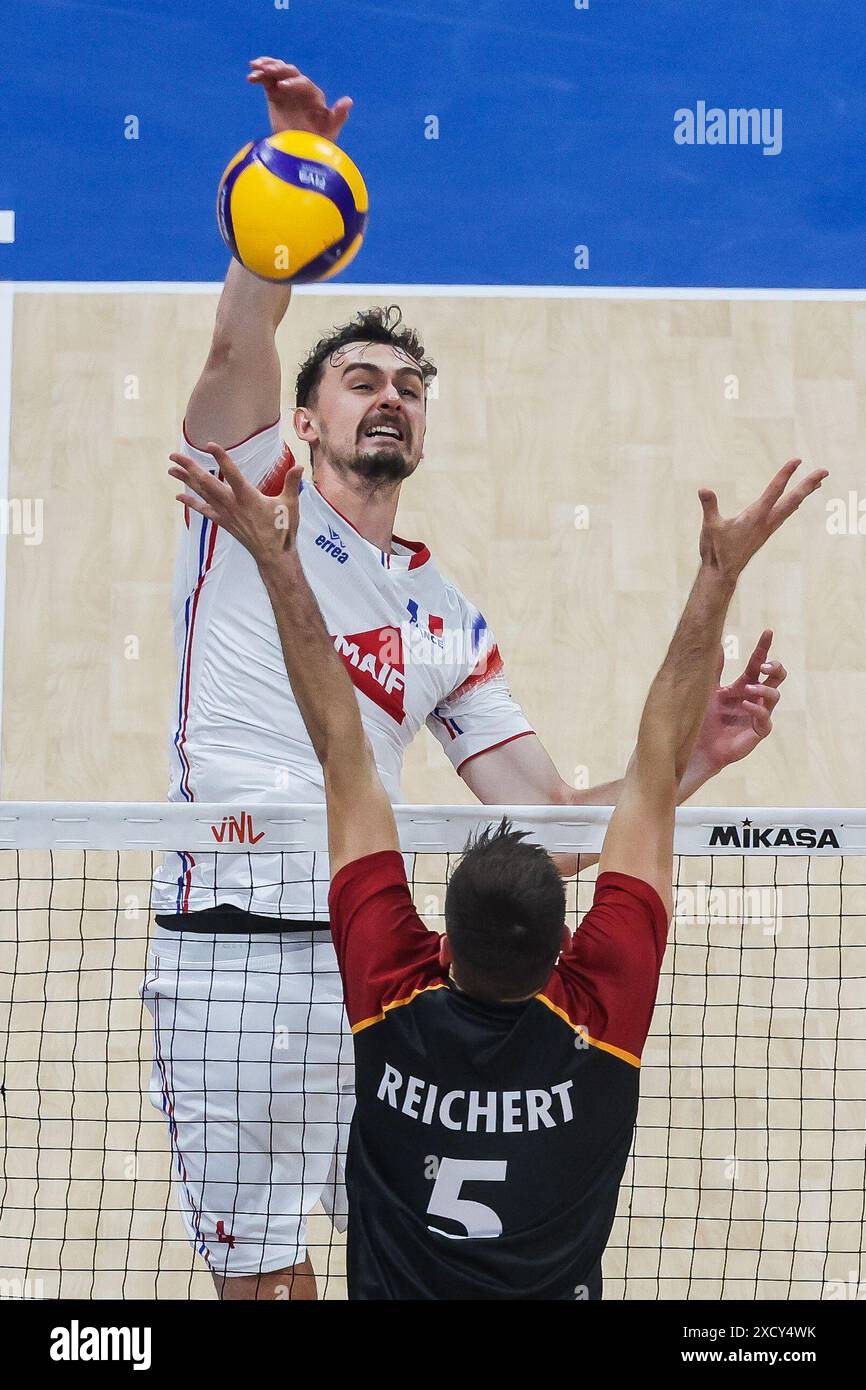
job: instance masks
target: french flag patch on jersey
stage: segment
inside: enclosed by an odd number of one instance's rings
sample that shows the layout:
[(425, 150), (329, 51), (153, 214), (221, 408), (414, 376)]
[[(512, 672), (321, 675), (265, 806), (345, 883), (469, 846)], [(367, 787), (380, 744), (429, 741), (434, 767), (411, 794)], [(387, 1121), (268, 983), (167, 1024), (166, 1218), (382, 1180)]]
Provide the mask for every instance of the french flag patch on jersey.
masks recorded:
[(434, 637), (441, 637), (444, 631), (444, 621), (442, 617), (434, 615), (419, 606), (415, 600), (409, 600), (406, 605), (411, 625), (419, 627)]

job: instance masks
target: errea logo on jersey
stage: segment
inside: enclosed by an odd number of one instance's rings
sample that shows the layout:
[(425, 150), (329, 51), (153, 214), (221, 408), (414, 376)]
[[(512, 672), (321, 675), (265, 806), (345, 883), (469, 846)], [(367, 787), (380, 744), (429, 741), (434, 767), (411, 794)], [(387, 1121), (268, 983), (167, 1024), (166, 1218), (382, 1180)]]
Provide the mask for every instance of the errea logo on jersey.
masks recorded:
[(399, 628), (386, 627), (357, 634), (333, 636), (335, 648), (342, 659), (356, 688), (373, 701), (400, 725), (405, 719), (404, 699), (405, 691), (404, 659), (402, 638)]
[(315, 544), (343, 565), (349, 560), (349, 554), (343, 547), (342, 539), (334, 529), (328, 526), (328, 535), (320, 534), (316, 539)]

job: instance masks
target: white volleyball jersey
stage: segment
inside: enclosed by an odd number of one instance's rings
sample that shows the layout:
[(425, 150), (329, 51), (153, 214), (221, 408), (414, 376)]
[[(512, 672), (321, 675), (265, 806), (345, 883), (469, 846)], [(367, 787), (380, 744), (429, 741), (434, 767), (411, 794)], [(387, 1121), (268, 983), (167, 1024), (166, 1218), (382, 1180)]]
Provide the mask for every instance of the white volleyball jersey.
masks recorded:
[[(154, 874), (153, 907), (158, 913), (185, 913), (227, 904), (266, 916), (327, 920), (327, 855), (269, 852), (257, 841), (254, 808), (262, 804), (323, 802), (323, 777), (291, 690), (272, 607), (251, 555), (232, 536), (195, 512), (186, 512), (178, 556), (173, 599), (179, 678), (170, 734), (170, 801), (228, 802), (239, 808), (235, 824), (214, 827), (215, 840), (228, 834), (239, 849), (218, 854), (172, 851)], [(380, 774), (391, 800), (399, 801), (403, 751), (425, 721), (458, 771), (471, 757), (533, 731), (507, 688), (495, 639), (479, 610), (438, 572), (425, 545), (396, 539), (390, 554), (370, 543), (305, 479), (300, 496), (299, 555), (329, 631), (351, 677)], [(279, 494), (293, 455), (281, 442), (279, 421), (232, 449), (231, 456), (246, 477), (269, 495)], [(214, 460), (184, 440), (180, 449), (214, 472)]]

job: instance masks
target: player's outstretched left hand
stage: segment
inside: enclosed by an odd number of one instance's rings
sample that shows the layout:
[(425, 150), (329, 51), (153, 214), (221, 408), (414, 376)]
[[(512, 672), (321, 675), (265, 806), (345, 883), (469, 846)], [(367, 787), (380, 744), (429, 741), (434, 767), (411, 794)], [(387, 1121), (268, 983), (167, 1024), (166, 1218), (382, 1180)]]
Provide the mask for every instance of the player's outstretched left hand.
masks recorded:
[[(768, 656), (774, 635), (768, 628), (761, 635), (742, 674), (729, 686), (717, 685), (711, 696), (686, 775), (698, 785), (725, 767), (749, 755), (772, 730), (772, 718), (780, 698), (780, 688), (787, 676), (784, 664)], [(725, 656), (720, 648), (717, 676), (720, 680)]]
[(247, 548), (260, 566), (279, 559), (294, 549), (299, 519), (299, 493), (303, 470), (296, 462), (286, 474), (282, 492), (278, 497), (267, 496), (246, 479), (222, 447), (210, 442), (206, 447), (219, 467), (220, 476), (216, 476), (185, 455), (176, 452), (169, 456), (174, 466), (167, 471), (190, 491), (176, 495), (178, 501), (226, 530)]

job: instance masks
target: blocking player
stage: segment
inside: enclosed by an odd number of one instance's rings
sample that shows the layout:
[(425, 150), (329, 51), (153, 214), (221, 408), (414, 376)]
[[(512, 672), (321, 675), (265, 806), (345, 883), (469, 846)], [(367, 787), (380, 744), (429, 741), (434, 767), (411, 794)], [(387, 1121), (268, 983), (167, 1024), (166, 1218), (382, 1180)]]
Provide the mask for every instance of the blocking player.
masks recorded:
[[(344, 1031), (341, 985), (327, 924), (327, 877), (312, 856), (264, 852), (254, 814), (263, 803), (322, 801), (322, 775), (289, 685), (271, 606), (253, 560), (226, 530), (193, 509), (185, 515), (174, 593), (178, 688), (171, 733), (171, 800), (228, 802), (249, 814), (216, 831), (235, 847), (218, 855), (171, 853), (156, 874), (153, 901), (158, 917), (143, 994), (154, 1021), (153, 1101), (167, 1114), (181, 1208), (189, 1236), (208, 1263), (221, 1298), (313, 1298), (317, 1292), (306, 1247), (305, 1218), (320, 1198), (341, 1225), (339, 1157), (352, 1102), (351, 1045)], [(317, 344), (298, 373), (293, 428), (312, 456), (312, 479), (301, 495), (297, 548), (355, 688), (363, 722), (386, 792), (397, 801), (403, 750), (425, 722), (466, 784), (482, 802), (514, 804), (613, 803), (619, 782), (579, 791), (563, 780), (508, 689), (495, 639), (478, 608), (438, 572), (426, 546), (393, 535), (400, 488), (421, 461), (432, 367), (419, 338), (387, 311), (370, 310)], [(201, 447), (214, 438), (228, 447), (236, 467), (265, 495), (278, 494), (293, 457), (280, 443), (280, 367), (274, 335), (289, 303), (289, 289), (262, 282), (232, 261), (219, 305), (211, 350), (186, 412), (184, 450), (207, 468), (216, 465)], [(731, 688), (717, 690), (679, 791), (683, 800), (722, 766), (748, 754), (768, 732), (784, 670), (775, 662), (754, 700), (748, 695), (767, 656), (770, 634), (764, 634), (742, 678)], [(296, 69), (272, 58), (252, 63), (251, 80), (264, 88), (273, 129), (302, 128), (336, 139), (352, 103), (345, 97), (329, 109), (320, 91)]]
[[(715, 493), (702, 490), (701, 565), (670, 647), (647, 696), (634, 753), (603, 843), (593, 905), (573, 937), (568, 934), (562, 878), (546, 852), (503, 823), (470, 846), (446, 888), (444, 937), (428, 930), (414, 910), (392, 810), (347, 677), (303, 572), (295, 541), (299, 522), (297, 465), (285, 477), (278, 530), (274, 504), (250, 486), (222, 449), (212, 448), (225, 482), (178, 455), (171, 473), (190, 489), (180, 500), (232, 533), (254, 556), (275, 615), (292, 689), (323, 772), (328, 816), (331, 924), (355, 1046), (357, 1096), (347, 1166), (349, 1298), (362, 1299), (564, 1299), (601, 1296), (601, 1265), (636, 1119), (640, 1055), (649, 1029), (672, 906), (673, 832), (679, 786), (710, 698), (726, 614), (740, 573), (753, 555), (827, 475), (818, 470), (790, 488), (799, 460), (784, 465), (755, 503), (732, 520), (720, 517)], [(759, 711), (760, 681), (749, 695)]]

